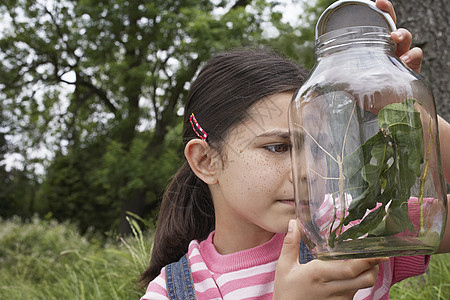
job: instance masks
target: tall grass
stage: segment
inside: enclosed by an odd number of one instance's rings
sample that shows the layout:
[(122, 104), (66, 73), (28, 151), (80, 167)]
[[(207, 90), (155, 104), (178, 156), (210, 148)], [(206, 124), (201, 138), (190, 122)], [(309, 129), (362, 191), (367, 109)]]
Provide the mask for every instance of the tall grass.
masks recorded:
[(145, 292), (137, 287), (138, 276), (145, 268), (149, 261), (151, 237), (143, 235), (137, 226), (135, 230), (135, 236), (121, 241), (113, 240), (105, 244), (83, 237), (73, 225), (35, 219), (29, 222), (25, 223), (18, 219), (0, 220), (0, 299), (94, 299), (139, 299)]
[[(19, 219), (0, 220), (0, 300), (19, 299), (44, 299), (48, 300), (57, 299), (139, 299), (145, 292), (137, 286), (138, 275), (147, 267), (151, 250), (151, 235), (143, 233), (133, 218), (129, 220), (135, 235), (126, 239), (112, 239), (105, 244), (92, 237), (81, 236), (75, 226), (66, 223), (60, 224), (35, 218), (28, 222), (23, 222)], [(425, 275), (403, 281), (391, 288), (390, 299), (450, 299), (450, 254), (433, 256), (429, 269)]]

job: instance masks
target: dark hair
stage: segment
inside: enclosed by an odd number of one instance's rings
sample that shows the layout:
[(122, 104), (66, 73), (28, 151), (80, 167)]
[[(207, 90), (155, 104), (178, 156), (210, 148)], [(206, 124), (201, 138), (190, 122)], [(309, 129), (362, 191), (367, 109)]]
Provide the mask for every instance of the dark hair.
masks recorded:
[[(307, 72), (297, 64), (268, 51), (248, 50), (236, 50), (218, 55), (207, 62), (191, 86), (185, 107), (184, 116), (183, 141), (187, 143), (190, 139), (198, 138), (191, 126), (189, 118), (193, 112), (200, 125), (208, 134), (207, 143), (214, 149), (221, 153), (228, 133), (237, 125), (245, 120), (249, 108), (257, 102), (269, 96), (283, 92), (295, 92), (304, 82)], [(156, 230), (150, 265), (141, 276), (141, 284), (146, 285), (157, 276), (165, 265), (177, 261), (187, 252), (189, 243), (192, 239), (204, 240), (214, 228), (215, 224), (214, 209), (209, 187), (194, 174), (186, 161), (170, 183), (163, 197)]]

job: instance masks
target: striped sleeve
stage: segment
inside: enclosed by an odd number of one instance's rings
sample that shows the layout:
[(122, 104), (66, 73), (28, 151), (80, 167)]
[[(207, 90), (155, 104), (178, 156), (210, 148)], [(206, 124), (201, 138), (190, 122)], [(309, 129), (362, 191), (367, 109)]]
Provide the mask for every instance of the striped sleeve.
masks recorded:
[(165, 277), (165, 268), (163, 268), (159, 276), (154, 279), (148, 286), (145, 295), (139, 300), (169, 300), (167, 292)]
[(426, 272), (431, 256), (427, 255), (421, 255), (417, 256), (395, 257), (394, 262), (393, 270), (394, 268), (392, 284), (399, 282), (407, 278), (420, 275)]

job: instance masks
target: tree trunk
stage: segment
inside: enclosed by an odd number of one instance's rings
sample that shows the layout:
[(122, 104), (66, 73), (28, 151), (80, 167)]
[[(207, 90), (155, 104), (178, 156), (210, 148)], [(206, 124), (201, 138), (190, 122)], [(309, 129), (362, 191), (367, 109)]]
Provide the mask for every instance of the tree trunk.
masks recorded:
[(450, 121), (450, 77), (449, 73), (450, 61), (448, 45), (450, 44), (450, 6), (448, 0), (390, 0), (394, 5), (397, 14), (398, 26), (408, 29), (413, 34), (413, 46), (421, 47), (424, 52), (424, 57), (421, 74), (430, 85), (434, 95), (438, 114), (448, 121)]
[[(450, 77), (449, 72), (450, 62), (449, 49), (448, 51), (450, 28), (450, 8), (448, 4), (448, 0), (390, 0), (394, 5), (397, 14), (398, 28), (404, 27), (412, 33), (413, 37), (413, 42), (412, 46), (416, 46), (422, 48), (424, 55), (422, 66), (421, 74), (430, 85), (436, 102), (437, 113), (446, 120), (450, 122)], [(450, 193), (450, 185), (447, 183), (447, 193)]]

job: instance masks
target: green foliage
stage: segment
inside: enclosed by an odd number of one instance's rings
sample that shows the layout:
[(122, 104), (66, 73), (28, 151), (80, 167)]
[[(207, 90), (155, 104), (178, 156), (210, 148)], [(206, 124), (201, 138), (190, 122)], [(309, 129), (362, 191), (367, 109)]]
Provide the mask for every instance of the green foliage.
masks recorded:
[[(1, 162), (5, 159), (5, 155), (9, 152), (11, 147), (6, 138), (6, 134), (0, 131), (0, 217), (5, 217), (13, 215), (19, 215), (22, 217), (31, 217), (33, 213), (37, 208), (37, 204), (35, 201), (35, 194), (38, 187), (37, 177), (31, 170), (16, 170), (18, 169), (7, 170), (5, 163)], [(8, 127), (3, 114), (2, 108), (0, 105), (0, 129)]]
[(147, 135), (152, 134), (148, 132), (140, 133), (134, 140), (128, 151), (121, 144), (114, 140), (101, 139), (82, 149), (72, 151), (65, 155), (60, 155), (55, 158), (53, 163), (49, 168), (38, 195), (38, 199), (41, 204), (41, 214), (46, 215), (50, 212), (51, 216), (61, 221), (68, 219), (79, 225), (83, 233), (91, 227), (100, 232), (106, 232), (119, 226), (119, 217), (123, 209), (122, 204), (128, 200), (143, 196), (148, 203), (154, 203), (143, 208), (147, 212), (146, 216), (150, 217), (156, 213), (159, 193), (163, 190), (169, 178), (181, 164), (180, 156), (182, 145), (180, 137), (181, 123), (178, 126), (170, 130), (163, 145), (165, 152), (149, 156)]
[[(0, 288), (0, 299), (40, 299), (44, 300), (63, 299), (137, 299), (144, 294), (144, 290), (137, 287), (138, 276), (146, 267), (149, 260), (152, 236), (140, 230), (135, 221), (131, 220), (134, 236), (120, 241), (111, 240), (103, 245), (93, 234), (82, 236), (74, 225), (66, 223), (60, 224), (53, 221), (45, 221), (34, 218), (28, 222), (24, 222), (17, 218), (7, 220), (0, 219)], [(448, 279), (450, 275), (450, 253), (432, 256), (428, 272), (424, 275), (408, 279), (393, 286), (390, 292), (390, 298), (414, 300), (431, 299), (446, 299), (450, 291)]]
[(36, 202), (36, 191), (38, 188), (38, 183), (33, 175), (26, 171), (22, 171), (14, 169), (8, 172), (3, 165), (0, 165), (0, 217), (6, 217), (14, 215), (18, 215), (25, 218), (31, 217), (35, 211), (39, 210), (39, 203)]
[(104, 141), (100, 140), (87, 147), (80, 149), (74, 149), (65, 155), (59, 154), (54, 158), (53, 162), (47, 170), (47, 173), (38, 193), (37, 198), (41, 205), (40, 215), (48, 215), (61, 221), (69, 219), (78, 224), (83, 232), (92, 227), (102, 232), (109, 230), (111, 225), (116, 221), (119, 207), (114, 207), (114, 202), (106, 202), (96, 201), (96, 197), (103, 194), (106, 191), (96, 185), (94, 180), (97, 179), (92, 172), (98, 167), (98, 158), (103, 155), (106, 146)]
[(269, 45), (279, 52), (309, 69), (313, 68), (314, 62), (314, 47), (315, 25), (322, 12), (331, 4), (337, 0), (319, 0), (315, 1), (293, 1), (298, 3), (298, 9), (300, 10), (304, 9), (296, 23), (301, 25), (297, 27), (287, 23), (282, 22), (282, 13), (273, 13), (271, 16), (271, 21), (280, 34), (274, 38), (266, 41)]
[[(5, 217), (16, 214), (29, 218), (33, 212), (63, 220), (70, 219), (81, 226), (82, 232), (91, 226), (103, 232), (118, 227), (121, 232), (130, 232), (124, 217), (127, 210), (151, 218), (157, 211), (161, 194), (168, 180), (182, 162), (181, 140), (181, 119), (177, 113), (184, 103), (189, 86), (202, 64), (213, 55), (228, 49), (245, 46), (256, 47), (266, 45), (301, 63), (312, 66), (312, 44), (314, 23), (320, 13), (331, 1), (319, 0), (317, 6), (309, 3), (301, 17), (301, 29), (286, 23), (275, 9), (277, 3), (264, 0), (228, 1), (190, 0), (186, 1), (146, 0), (132, 1), (74, 0), (37, 1), (16, 0), (0, 2), (0, 17), (6, 25), (0, 36), (0, 100), (2, 105), (0, 130), (10, 136), (20, 137), (21, 142), (7, 149), (7, 153), (19, 153), (23, 158), (23, 169), (6, 174), (0, 190), (5, 191), (14, 189), (14, 193), (0, 194), (0, 206)], [(48, 149), (53, 155), (50, 160), (33, 158), (29, 155), (43, 148)], [(270, 25), (278, 29), (279, 35), (271, 38), (263, 37), (264, 27)], [(41, 179), (32, 167), (37, 163), (46, 167)], [(299, 10), (307, 1), (298, 0)], [(25, 187), (17, 192), (17, 186)]]
[(124, 212), (129, 210), (139, 214), (154, 214), (158, 207), (158, 200), (169, 178), (180, 164), (181, 159), (180, 142), (173, 144), (174, 133), (179, 141), (181, 119), (176, 115), (185, 99), (189, 85), (201, 64), (214, 54), (235, 47), (254, 44), (261, 40), (263, 18), (260, 11), (249, 12), (245, 8), (252, 1), (242, 1), (230, 7), (226, 1), (218, 3), (204, 0), (174, 1), (145, 1), (59, 0), (50, 2), (19, 0), (2, 2), (0, 6), (0, 16), (8, 25), (0, 37), (0, 98), (3, 110), (8, 112), (8, 123), (0, 126), (9, 129), (9, 136), (20, 136), (24, 142), (13, 150), (25, 157), (26, 164), (31, 148), (35, 150), (43, 146), (56, 154), (49, 164), (36, 197), (41, 209), (37, 211), (43, 215), (52, 215), (60, 220), (71, 218), (85, 230), (90, 226), (106, 231), (120, 224), (121, 232), (130, 231), (125, 228)]
[[(355, 239), (366, 234), (378, 236), (393, 235), (408, 229), (413, 232), (414, 228), (409, 218), (407, 202), (411, 195), (410, 189), (421, 175), (421, 166), (424, 162), (424, 141), (422, 125), (420, 114), (414, 107), (417, 101), (408, 99), (400, 103), (388, 104), (378, 113), (378, 125), (380, 130), (352, 153), (337, 161), (342, 161), (342, 166), (338, 169), (343, 170), (339, 177), (340, 183), (344, 177), (346, 184), (339, 187), (341, 200), (344, 192), (349, 193), (353, 196), (351, 203), (347, 209), (345, 207), (338, 227), (331, 232), (328, 243), (333, 247), (336, 242), (342, 242), (348, 239)], [(358, 219), (359, 222), (343, 232), (341, 228)], [(346, 128), (351, 125), (351, 117)], [(372, 210), (368, 215), (364, 216), (368, 210)], [(356, 104), (352, 104), (354, 112)]]
[(19, 219), (15, 218), (10, 220), (0, 220), (0, 266), (0, 299), (138, 299), (145, 292), (137, 287), (138, 275), (144, 270), (149, 260), (151, 236), (142, 233), (138, 227), (134, 227), (136, 235), (121, 241), (115, 240), (102, 244), (92, 236), (81, 236), (75, 226), (66, 223), (60, 224), (53, 221), (44, 221), (34, 218), (29, 222), (24, 223)]

